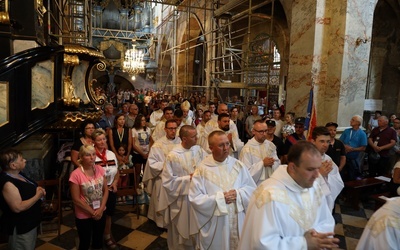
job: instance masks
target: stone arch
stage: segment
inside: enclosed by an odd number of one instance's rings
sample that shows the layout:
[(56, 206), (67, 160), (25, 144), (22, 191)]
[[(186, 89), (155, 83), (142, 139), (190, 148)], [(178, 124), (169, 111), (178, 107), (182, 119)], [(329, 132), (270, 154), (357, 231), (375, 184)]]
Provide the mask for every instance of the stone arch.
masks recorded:
[[(157, 81), (162, 84), (160, 85), (163, 87), (171, 82), (172, 78), (172, 74), (171, 69), (172, 65), (171, 56), (172, 50), (170, 50), (171, 46), (171, 42), (169, 42), (166, 36), (163, 36), (161, 41), (160, 48), (160, 52), (158, 56), (158, 64)], [(166, 90), (170, 92), (173, 90)]]
[(383, 99), (383, 104), (382, 111), (386, 114), (395, 113), (400, 107), (399, 99), (400, 91), (400, 86), (397, 81), (400, 77), (400, 5), (398, 1), (392, 0), (380, 0), (376, 3), (373, 17), (371, 53), (369, 64), (369, 80), (367, 88), (366, 98), (371, 99)]
[(197, 84), (193, 82), (195, 78), (193, 74), (194, 70), (196, 49), (196, 45), (198, 42), (200, 36), (204, 34), (202, 26), (198, 16), (194, 13), (190, 12), (180, 16), (183, 19), (179, 25), (180, 29), (178, 32), (177, 38), (178, 44), (177, 49), (180, 53), (177, 53), (176, 62), (176, 80), (177, 92), (190, 92), (194, 88), (188, 87), (183, 88), (183, 86), (192, 86)]

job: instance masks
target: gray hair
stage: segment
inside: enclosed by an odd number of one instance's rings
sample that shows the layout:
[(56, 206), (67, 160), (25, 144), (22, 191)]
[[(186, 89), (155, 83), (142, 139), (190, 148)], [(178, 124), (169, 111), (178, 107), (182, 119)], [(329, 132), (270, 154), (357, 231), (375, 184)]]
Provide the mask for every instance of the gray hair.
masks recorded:
[(355, 118), (360, 124), (361, 126), (363, 122), (363, 118), (359, 115), (354, 115), (353, 118)]

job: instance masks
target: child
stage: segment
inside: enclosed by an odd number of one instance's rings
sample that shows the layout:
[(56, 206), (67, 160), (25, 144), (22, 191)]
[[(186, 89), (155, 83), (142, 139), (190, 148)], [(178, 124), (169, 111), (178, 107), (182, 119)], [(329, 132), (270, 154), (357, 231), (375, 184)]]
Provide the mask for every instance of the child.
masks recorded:
[[(120, 188), (124, 188), (128, 186), (128, 181), (129, 179), (127, 175), (125, 174), (121, 174), (119, 179), (118, 181), (118, 185)], [(118, 169), (120, 170), (132, 168), (133, 164), (132, 161), (132, 157), (129, 153), (128, 162), (127, 164), (120, 162), (118, 164)], [(119, 155), (123, 158), (126, 157), (127, 146), (125, 144), (121, 144), (117, 151)], [(117, 201), (120, 202), (124, 202), (126, 201), (125, 196), (121, 196), (123, 197), (118, 197)]]

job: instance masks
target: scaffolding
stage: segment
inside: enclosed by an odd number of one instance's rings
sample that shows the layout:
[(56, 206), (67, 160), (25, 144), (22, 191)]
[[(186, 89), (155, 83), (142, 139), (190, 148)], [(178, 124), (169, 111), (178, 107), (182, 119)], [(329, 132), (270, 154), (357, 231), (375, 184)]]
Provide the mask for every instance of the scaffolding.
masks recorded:
[(84, 46), (91, 46), (92, 42), (91, 29), (91, 5), (89, 1), (81, 0), (62, 0), (50, 1), (47, 2), (47, 24), (48, 28), (47, 32), (51, 40), (47, 42), (55, 42), (60, 45), (69, 43), (74, 44), (78, 44)]
[[(271, 88), (271, 83), (276, 83), (275, 86), (279, 85), (279, 59), (279, 54), (273, 41), (274, 1), (256, 0), (245, 1), (241, 0), (222, 1), (216, 0), (212, 2), (205, 1), (188, 0), (173, 8), (162, 7), (162, 20), (157, 29), (159, 35), (173, 42), (162, 48), (159, 60), (160, 69), (167, 63), (171, 63), (167, 76), (165, 76), (166, 71), (160, 70), (159, 74), (162, 81), (162, 87), (170, 92), (180, 92), (187, 93), (195, 91), (208, 92), (209, 97), (216, 96), (222, 99), (218, 89), (240, 89), (240, 94), (244, 96), (258, 96), (259, 91), (268, 92)], [(196, 82), (191, 78), (193, 73), (191, 66), (196, 60), (193, 55), (193, 51), (200, 46), (204, 46), (203, 57), (204, 66), (201, 70), (202, 81)], [(269, 23), (267, 34), (254, 39), (251, 33), (253, 27)], [(202, 11), (203, 20), (197, 20), (207, 27), (201, 27), (201, 33), (194, 35), (192, 34), (199, 29), (193, 22), (192, 13), (198, 14)], [(184, 24), (186, 36), (177, 37), (178, 24)], [(269, 5), (270, 13), (261, 13), (256, 11)], [(252, 51), (251, 46), (259, 46), (263, 47), (262, 51)], [(178, 64), (187, 66), (177, 69)], [(168, 54), (172, 59), (164, 60)], [(183, 16), (186, 20), (178, 21)], [(201, 39), (202, 43), (195, 43)], [(175, 78), (179, 76), (184, 76), (179, 79)], [(278, 88), (274, 88), (276, 93)]]
[[(158, 40), (158, 46), (155, 55), (158, 66), (157, 79), (158, 87), (170, 93), (182, 92), (187, 97), (192, 92), (202, 92), (210, 98), (216, 96), (223, 99), (219, 93), (223, 91), (225, 96), (233, 92), (245, 97), (254, 97), (258, 98), (261, 92), (271, 100), (271, 92), (275, 95), (274, 101), (278, 100), (279, 85), (281, 84), (279, 55), (274, 40), (274, 0), (215, 0), (211, 1), (203, 0), (154, 0), (139, 2), (151, 8), (151, 16), (155, 31), (155, 36)], [(59, 44), (74, 43), (86, 46), (93, 46), (93, 39), (118, 39), (127, 42), (149, 37), (151, 33), (145, 29), (139, 31), (129, 25), (127, 18), (131, 13), (126, 12), (124, 8), (119, 8), (120, 12), (118, 17), (119, 29), (104, 28), (96, 23), (103, 23), (97, 19), (102, 10), (102, 5), (112, 2), (118, 5), (129, 4), (133, 6), (140, 1), (119, 1), (115, 0), (97, 1), (92, 7), (92, 1), (82, 0), (57, 0), (47, 2), (49, 12), (48, 19), (48, 32), (50, 36), (56, 39)], [(256, 37), (253, 30), (263, 25), (264, 33)], [(137, 11), (132, 6), (132, 11)]]

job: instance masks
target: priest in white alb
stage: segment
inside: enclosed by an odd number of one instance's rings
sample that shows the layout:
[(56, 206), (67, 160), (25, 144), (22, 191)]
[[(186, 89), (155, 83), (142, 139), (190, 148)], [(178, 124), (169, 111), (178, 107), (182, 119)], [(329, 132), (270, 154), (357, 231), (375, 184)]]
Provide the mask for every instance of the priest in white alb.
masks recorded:
[(365, 227), (361, 237), (358, 242), (356, 250), (390, 250), (399, 249), (400, 245), (400, 197), (396, 197), (388, 200), (380, 209), (376, 211), (368, 221), (367, 225)]
[(247, 168), (243, 163), (229, 155), (229, 150), (231, 146), (227, 136), (223, 131), (213, 131), (208, 138), (209, 144), (212, 154), (205, 158), (196, 169), (190, 184), (189, 197), (193, 214), (191, 225), (191, 234), (198, 234), (198, 244), (197, 249), (216, 249), (221, 250), (236, 249), (241, 233), (246, 210), (250, 197), (256, 186)]
[(328, 149), (330, 142), (330, 132), (326, 127), (322, 126), (316, 126), (312, 131), (312, 142), (317, 148), (320, 151), (322, 159), (321, 162), (320, 175), (317, 181), (321, 186), (325, 196), (327, 200), (328, 206), (332, 211), (335, 205), (335, 200), (340, 193), (343, 188), (344, 188), (344, 184), (340, 174), (338, 166), (334, 163), (330, 156), (325, 153)]
[(251, 198), (250, 203), (246, 212), (246, 216), (239, 245), (239, 249), (248, 250), (267, 250), (288, 249), (286, 250), (303, 249), (311, 249), (338, 248), (339, 239), (333, 238), (335, 222), (321, 188), (315, 180), (318, 178), (321, 159), (321, 155), (317, 148), (311, 143), (306, 141), (300, 141), (292, 146), (288, 155), (288, 165), (282, 165), (273, 173), (271, 177), (262, 183), (255, 191)]
[[(236, 126), (232, 129), (230, 126), (230, 122), (231, 122), (229, 114), (223, 113), (218, 115), (217, 121), (218, 127), (213, 130), (215, 131), (217, 130), (222, 131), (226, 134), (230, 144), (229, 152), (231, 157), (239, 158), (237, 157), (240, 153), (240, 150), (243, 148), (244, 144), (240, 139), (239, 136)], [(210, 153), (210, 147), (208, 141), (209, 140), (204, 140), (202, 145), (203, 149)], [(208, 124), (213, 121), (211, 119), (206, 125), (206, 130), (208, 125)], [(205, 132), (205, 134), (208, 138), (207, 132)]]
[(276, 147), (273, 143), (266, 139), (268, 127), (264, 120), (258, 120), (254, 122), (252, 130), (253, 138), (248, 141), (242, 149), (239, 158), (249, 169), (250, 174), (252, 175), (253, 179), (258, 186), (265, 180), (271, 176), (273, 172), (279, 167), (280, 161), (277, 155)]
[(162, 138), (166, 134), (165, 131), (165, 122), (168, 120), (173, 119), (174, 115), (174, 110), (170, 107), (165, 107), (163, 111), (163, 115), (160, 121), (158, 121), (156, 126), (155, 126), (151, 136), (154, 142)]
[(160, 204), (158, 212), (164, 214), (164, 220), (167, 226), (168, 237), (167, 238), (168, 248), (176, 250), (183, 249), (195, 249), (196, 235), (190, 236), (189, 232), (189, 227), (191, 222), (190, 213), (190, 206), (188, 197), (190, 182), (195, 169), (204, 158), (208, 155), (200, 146), (196, 145), (197, 139), (197, 129), (190, 125), (183, 125), (179, 132), (179, 136), (181, 139), (181, 144), (175, 146), (167, 156), (162, 174), (162, 184), (160, 196)]
[(176, 121), (172, 119), (165, 122), (165, 129), (166, 135), (154, 143), (150, 150), (143, 177), (143, 182), (146, 187), (146, 191), (150, 196), (150, 202), (148, 210), (148, 218), (152, 220), (156, 223), (158, 227), (166, 227), (162, 215), (157, 213), (160, 204), (159, 202), (160, 190), (162, 183), (161, 175), (163, 168), (164, 162), (168, 153), (178, 144), (181, 142), (180, 138), (176, 136), (176, 131), (178, 126)]

